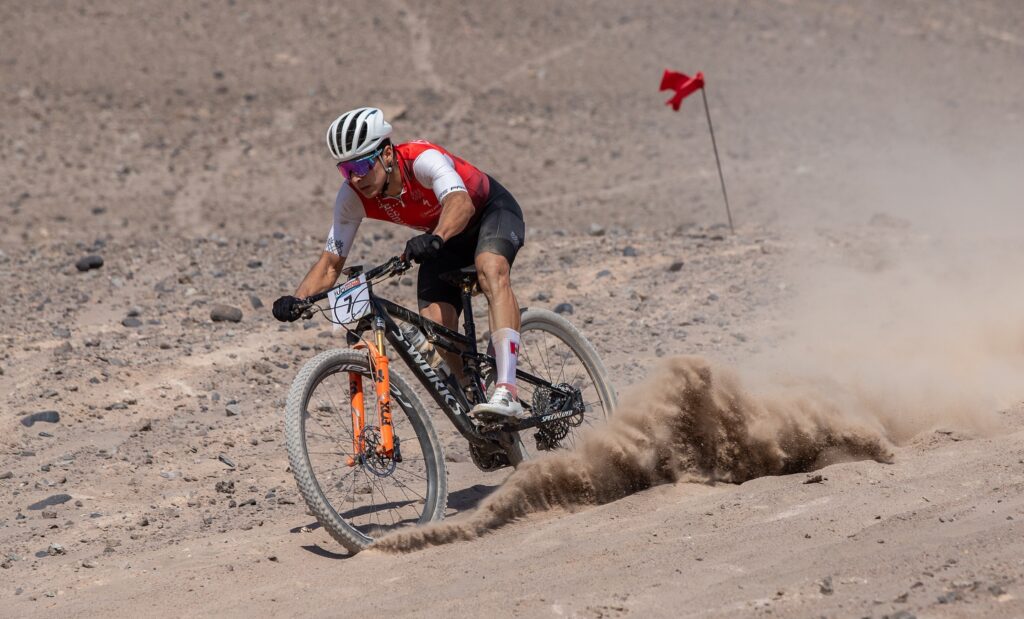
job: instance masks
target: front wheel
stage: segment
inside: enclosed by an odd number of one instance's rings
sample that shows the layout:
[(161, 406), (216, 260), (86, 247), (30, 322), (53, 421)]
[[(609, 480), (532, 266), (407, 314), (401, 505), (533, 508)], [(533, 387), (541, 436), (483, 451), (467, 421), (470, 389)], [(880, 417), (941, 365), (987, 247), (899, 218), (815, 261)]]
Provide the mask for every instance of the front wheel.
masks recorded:
[[(580, 391), (584, 409), (581, 415), (519, 432), (518, 453), (512, 454), (513, 464), (535, 457), (540, 452), (574, 448), (580, 435), (585, 429), (605, 421), (617, 406), (617, 395), (607, 377), (605, 368), (594, 348), (570, 322), (560, 315), (545, 309), (529, 308), (522, 313), (520, 330), (521, 350), (518, 361), (519, 368), (554, 385), (566, 385)], [(545, 410), (550, 391), (523, 380), (518, 380), (518, 390), (521, 401), (530, 404), (534, 410)]]
[[(390, 380), (394, 434), (400, 449), (400, 457), (377, 457), (372, 447), (379, 438), (376, 402), (368, 356), (365, 351), (329, 350), (318, 355), (304, 365), (294, 380), (288, 395), (285, 413), (286, 443), (290, 466), (305, 502), (325, 530), (349, 551), (355, 553), (369, 546), (376, 537), (398, 528), (442, 519), (447, 499), (447, 486), (443, 453), (430, 419), (416, 395), (397, 372), (390, 370)], [(361, 442), (354, 437), (349, 387), (350, 372), (364, 377), (365, 424)], [(361, 453), (354, 453), (359, 443), (370, 447)]]

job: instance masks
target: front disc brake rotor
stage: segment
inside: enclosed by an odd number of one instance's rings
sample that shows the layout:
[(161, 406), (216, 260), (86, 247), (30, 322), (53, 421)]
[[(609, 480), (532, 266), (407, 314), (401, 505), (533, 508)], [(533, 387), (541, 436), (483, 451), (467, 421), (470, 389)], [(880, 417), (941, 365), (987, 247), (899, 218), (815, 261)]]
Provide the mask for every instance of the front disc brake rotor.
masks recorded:
[(385, 477), (391, 475), (395, 470), (397, 466), (396, 460), (390, 456), (378, 452), (378, 448), (381, 444), (381, 437), (379, 428), (375, 426), (366, 426), (363, 431), (361, 438), (364, 446), (364, 450), (360, 458), (361, 462), (368, 471), (379, 477)]

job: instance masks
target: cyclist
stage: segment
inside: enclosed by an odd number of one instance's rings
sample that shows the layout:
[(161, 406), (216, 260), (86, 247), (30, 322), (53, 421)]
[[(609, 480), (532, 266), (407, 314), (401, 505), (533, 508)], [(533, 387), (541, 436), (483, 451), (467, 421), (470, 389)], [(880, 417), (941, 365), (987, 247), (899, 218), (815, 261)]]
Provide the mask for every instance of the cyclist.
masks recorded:
[[(420, 264), (417, 286), (418, 308), (423, 316), (456, 331), (462, 307), (460, 289), (440, 280), (441, 273), (476, 264), (480, 287), (488, 300), (490, 325), (497, 368), (496, 388), (488, 402), (475, 406), (471, 414), (479, 417), (520, 418), (525, 415), (517, 396), (515, 373), (520, 344), (520, 311), (510, 283), (510, 268), (525, 239), (523, 212), (511, 194), (493, 178), (439, 146), (420, 140), (394, 145), (391, 141), (392, 128), (379, 108), (363, 107), (341, 114), (329, 127), (326, 138), (328, 149), (344, 179), (334, 203), (333, 223), (321, 256), (305, 276), (293, 296), (282, 296), (273, 304), (273, 315), (280, 321), (295, 321), (299, 316), (299, 299), (328, 290), (337, 282), (362, 218), (388, 221), (422, 231), (407, 242), (404, 257)], [(461, 369), (461, 361), (448, 357), (455, 372)]]

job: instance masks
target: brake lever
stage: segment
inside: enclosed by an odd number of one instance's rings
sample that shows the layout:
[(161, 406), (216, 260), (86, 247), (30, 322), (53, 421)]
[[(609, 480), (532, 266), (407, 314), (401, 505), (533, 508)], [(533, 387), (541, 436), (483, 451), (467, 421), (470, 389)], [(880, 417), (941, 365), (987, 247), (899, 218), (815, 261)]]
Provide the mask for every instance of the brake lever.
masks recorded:
[(299, 317), (304, 320), (310, 320), (313, 316), (317, 308), (316, 304), (305, 299), (303, 301), (308, 304), (303, 310)]

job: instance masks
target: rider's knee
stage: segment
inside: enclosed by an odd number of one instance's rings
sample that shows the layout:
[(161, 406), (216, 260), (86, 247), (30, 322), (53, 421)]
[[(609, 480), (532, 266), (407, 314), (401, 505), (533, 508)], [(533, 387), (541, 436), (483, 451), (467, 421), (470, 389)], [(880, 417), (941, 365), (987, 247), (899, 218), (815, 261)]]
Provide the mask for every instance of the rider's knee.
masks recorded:
[(487, 253), (482, 253), (476, 257), (475, 262), (481, 289), (486, 292), (492, 289), (508, 286), (510, 281), (510, 266), (507, 259), (497, 254)]

